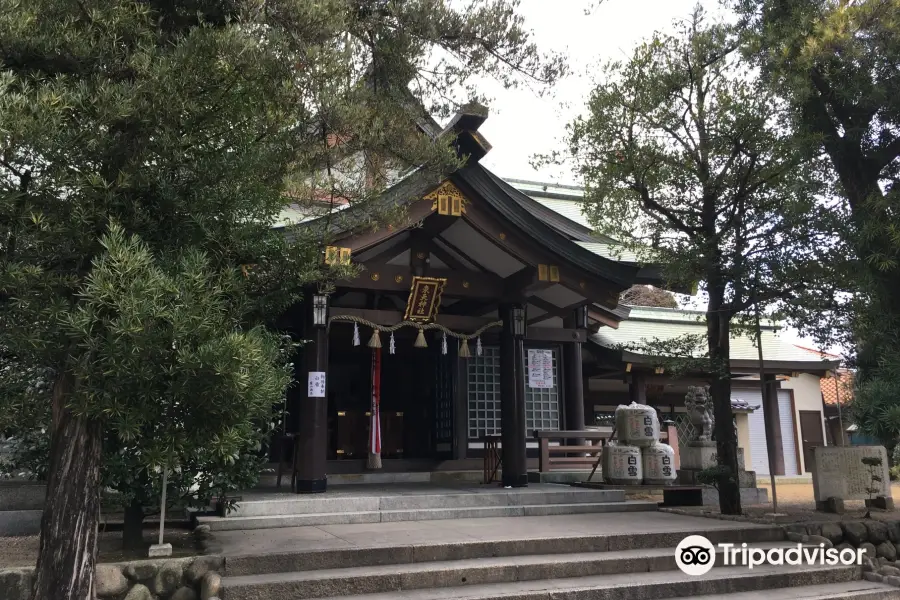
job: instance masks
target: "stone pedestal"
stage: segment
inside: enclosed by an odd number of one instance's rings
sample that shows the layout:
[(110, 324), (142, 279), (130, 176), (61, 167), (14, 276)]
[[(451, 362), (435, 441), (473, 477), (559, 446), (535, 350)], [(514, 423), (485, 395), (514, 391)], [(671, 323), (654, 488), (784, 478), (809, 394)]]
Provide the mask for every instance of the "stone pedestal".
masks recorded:
[[(688, 445), (681, 449), (680, 458), (680, 463), (681, 469), (690, 469), (701, 470), (716, 466), (716, 459), (717, 455), (716, 442), (712, 441), (708, 442), (694, 441), (696, 442), (689, 442)], [(744, 456), (744, 452), (742, 448), (738, 448), (738, 466), (741, 471), (745, 470)]]
[[(716, 441), (694, 441), (681, 448), (680, 461), (681, 465), (678, 471), (677, 484), (690, 486), (702, 485), (699, 479), (699, 473), (705, 469), (716, 466), (717, 462)], [(738, 479), (741, 490), (741, 502), (746, 505), (767, 503), (768, 499), (766, 489), (756, 488), (756, 472), (745, 470), (744, 450), (738, 447)], [(718, 505), (718, 493), (713, 487), (703, 487), (703, 505)]]

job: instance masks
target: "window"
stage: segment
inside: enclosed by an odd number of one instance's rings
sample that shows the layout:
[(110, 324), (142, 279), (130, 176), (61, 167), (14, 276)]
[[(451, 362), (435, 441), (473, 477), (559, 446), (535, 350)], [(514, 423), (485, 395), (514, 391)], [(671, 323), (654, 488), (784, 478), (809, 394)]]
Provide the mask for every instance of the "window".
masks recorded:
[[(468, 438), (479, 438), (485, 435), (497, 435), (501, 433), (500, 367), (499, 348), (492, 346), (484, 346), (482, 356), (472, 356), (468, 361)], [(526, 379), (525, 392), (526, 430), (530, 431), (535, 429), (558, 430), (560, 426), (560, 385), (558, 366), (558, 349), (552, 349), (553, 359), (552, 365), (554, 381), (554, 387), (545, 389), (531, 388), (527, 385), (527, 364), (523, 366), (523, 375)], [(526, 351), (524, 359), (527, 363), (527, 355)]]
[(552, 349), (553, 388), (532, 388), (528, 386), (527, 350), (524, 354), (523, 372), (526, 379), (525, 388), (526, 431), (539, 430), (560, 430), (560, 383), (558, 369), (558, 350)]
[(473, 356), (468, 359), (468, 426), (470, 438), (479, 438), (485, 435), (499, 435), (501, 430), (500, 393), (500, 370), (499, 347), (484, 346), (482, 356)]

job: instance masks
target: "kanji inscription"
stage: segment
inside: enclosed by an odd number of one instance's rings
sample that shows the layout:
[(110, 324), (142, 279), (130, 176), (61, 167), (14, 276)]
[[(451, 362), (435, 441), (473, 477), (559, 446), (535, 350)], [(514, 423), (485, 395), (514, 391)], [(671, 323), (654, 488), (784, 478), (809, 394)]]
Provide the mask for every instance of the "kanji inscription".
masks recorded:
[[(888, 468), (889, 464), (885, 448), (881, 446), (857, 446), (853, 447), (815, 447), (813, 451), (814, 459), (811, 468), (816, 502), (823, 502), (833, 497), (845, 500), (863, 500), (878, 496), (891, 497), (889, 473)], [(861, 461), (866, 457), (881, 457), (882, 465), (871, 468)], [(882, 481), (872, 481), (872, 470)], [(880, 491), (873, 494), (869, 492), (869, 488), (876, 488)]]

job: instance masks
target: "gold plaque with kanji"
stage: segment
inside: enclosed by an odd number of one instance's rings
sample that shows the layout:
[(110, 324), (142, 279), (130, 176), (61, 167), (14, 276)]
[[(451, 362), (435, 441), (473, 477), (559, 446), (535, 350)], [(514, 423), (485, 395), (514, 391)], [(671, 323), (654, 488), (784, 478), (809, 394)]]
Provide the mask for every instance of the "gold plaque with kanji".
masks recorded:
[(440, 306), (441, 298), (447, 279), (439, 278), (415, 276), (413, 277), (404, 320), (425, 323), (433, 321), (436, 317)]

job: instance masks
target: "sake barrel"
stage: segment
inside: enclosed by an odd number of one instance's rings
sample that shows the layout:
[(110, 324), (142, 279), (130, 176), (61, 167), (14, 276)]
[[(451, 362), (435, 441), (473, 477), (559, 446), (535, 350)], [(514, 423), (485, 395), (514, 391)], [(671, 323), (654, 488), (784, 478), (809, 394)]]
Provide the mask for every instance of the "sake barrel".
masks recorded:
[(642, 465), (640, 448), (634, 446), (617, 444), (605, 446), (603, 453), (604, 479), (610, 483), (620, 485), (639, 485), (642, 480)]
[(649, 485), (671, 485), (675, 480), (677, 475), (674, 465), (674, 451), (672, 447), (666, 444), (657, 442), (652, 445), (641, 448), (643, 473), (643, 483)]
[(659, 441), (660, 433), (660, 426), (656, 411), (653, 407), (636, 403), (628, 405), (620, 405), (616, 410), (616, 425), (618, 438), (630, 445), (639, 446), (649, 446)]

